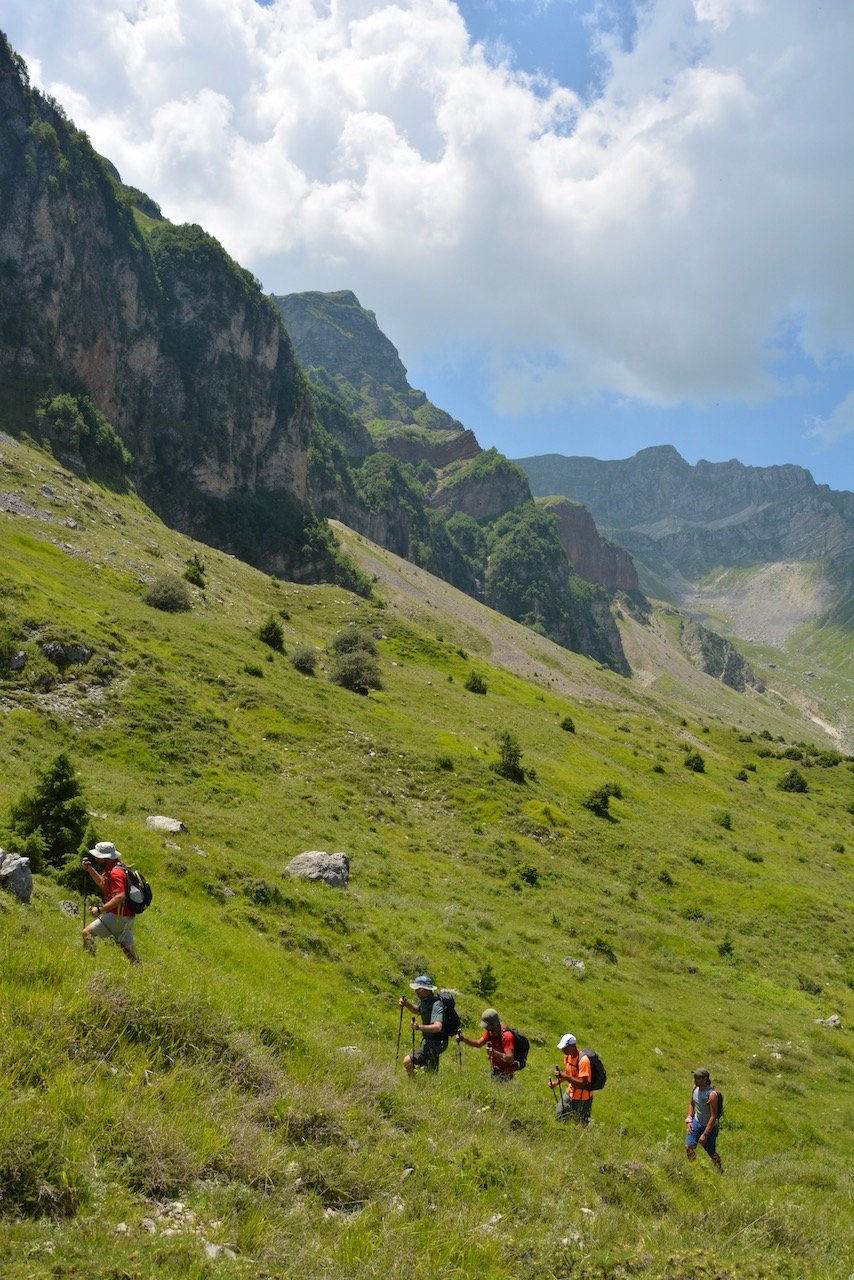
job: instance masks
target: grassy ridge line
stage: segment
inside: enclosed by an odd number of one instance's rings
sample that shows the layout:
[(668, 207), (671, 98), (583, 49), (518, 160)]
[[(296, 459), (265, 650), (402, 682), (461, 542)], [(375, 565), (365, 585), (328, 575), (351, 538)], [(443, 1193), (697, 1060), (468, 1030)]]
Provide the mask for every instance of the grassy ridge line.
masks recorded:
[[(152, 874), (157, 905), (139, 926), (142, 974), (103, 949), (93, 972), (56, 904), (67, 893), (41, 878), (33, 908), (0, 912), (3, 1071), (17, 1104), (0, 1129), (4, 1213), (24, 1213), (0, 1246), (0, 1260), (15, 1277), (124, 1266), (135, 1277), (167, 1264), (171, 1274), (386, 1275), (402, 1266), (412, 1275), (610, 1274), (620, 1258), (649, 1275), (666, 1274), (670, 1255), (693, 1254), (683, 1273), (728, 1267), (731, 1275), (843, 1275), (831, 1243), (844, 1230), (845, 1088), (850, 1079), (848, 1036), (815, 1027), (814, 1018), (851, 1007), (843, 969), (848, 856), (832, 849), (849, 830), (850, 771), (811, 768), (808, 797), (787, 796), (774, 785), (790, 762), (764, 758), (727, 723), (703, 723), (644, 692), (597, 701), (595, 679), (618, 691), (621, 682), (568, 654), (576, 682), (590, 681), (584, 703), (460, 653), (451, 614), (425, 627), (333, 588), (281, 585), (167, 530), (136, 503), (83, 486), (40, 455), (3, 445), (3, 463), (34, 507), (86, 525), (78, 531), (35, 516), (3, 517), (2, 602), (20, 619), (112, 649), (115, 674), (100, 685), (83, 671), (39, 689), (36, 655), (25, 681), (3, 681), (0, 798), (4, 806), (60, 745), (70, 748), (107, 835)], [(459, 990), (470, 1027), (483, 1003), (472, 987), (485, 958), (498, 974), (497, 1006), (535, 1040), (531, 1066), (506, 1099), (496, 1097), (476, 1056), (409, 1090), (393, 1071), (397, 991), (424, 964)], [(385, 690), (365, 700), (297, 672), (253, 638), (262, 620), (283, 608), (287, 647), (327, 641), (352, 620), (380, 631)], [(611, 1075), (590, 1134), (554, 1130), (544, 1077), (566, 1025), (602, 1051)], [(681, 1163), (680, 1122), (689, 1073), (700, 1055), (726, 1087), (730, 1121), (723, 1149), (734, 1176), (723, 1185)], [(195, 549), (207, 562), (209, 587), (191, 615), (165, 617), (141, 604), (142, 578), (181, 568)], [(292, 854), (311, 847), (347, 849), (354, 873), (346, 896), (288, 882), (282, 868)], [(190, 1201), (209, 1239), (235, 1243), (237, 1262), (207, 1262), (195, 1231), (150, 1236), (139, 1225), (157, 1200)], [(519, 788), (489, 772), (496, 729), (512, 725), (538, 778)], [(191, 827), (172, 850), (143, 827), (147, 812), (173, 812)], [(622, 784), (609, 821), (578, 807), (586, 792), (609, 778)], [(700, 1186), (717, 1208), (695, 1251), (684, 1239)], [(708, 771), (698, 778), (680, 766), (685, 741), (704, 751)], [(472, 665), (487, 674), (486, 698), (462, 689)], [(569, 1153), (585, 1203), (563, 1195)], [(561, 964), (566, 954), (586, 960), (580, 982)], [(733, 776), (746, 762), (758, 764), (746, 785)], [(726, 808), (734, 821), (729, 831), (714, 820)], [(595, 944), (614, 946), (615, 966)], [(558, 729), (571, 712), (577, 733)]]

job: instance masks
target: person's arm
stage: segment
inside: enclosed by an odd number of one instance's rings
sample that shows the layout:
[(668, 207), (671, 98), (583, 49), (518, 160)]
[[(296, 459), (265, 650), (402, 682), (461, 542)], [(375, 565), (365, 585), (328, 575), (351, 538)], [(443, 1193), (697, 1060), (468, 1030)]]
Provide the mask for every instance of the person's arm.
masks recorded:
[(592, 1078), (592, 1070), (588, 1059), (585, 1057), (579, 1059), (577, 1070), (579, 1074), (575, 1075), (569, 1074), (568, 1069), (564, 1077), (572, 1085), (583, 1089), (589, 1091)]
[(442, 1032), (443, 1028), (443, 1024), (441, 1019), (427, 1024), (421, 1024), (414, 1022), (415, 1030), (423, 1034), (438, 1034)]
[(491, 1045), (490, 1052), (492, 1060), (511, 1065), (515, 1062), (515, 1039), (511, 1033), (505, 1033), (502, 1037), (502, 1049), (498, 1049)]
[(84, 858), (82, 864), (83, 867), (91, 879), (97, 884), (99, 888), (103, 889), (103, 877), (93, 866), (89, 859)]
[(716, 1091), (712, 1090), (709, 1094), (709, 1119), (705, 1128), (698, 1138), (702, 1144), (718, 1122), (718, 1096)]
[(690, 1126), (694, 1120), (695, 1107), (693, 1095), (693, 1090), (689, 1100), (689, 1105), (688, 1112), (685, 1118), (686, 1125)]
[(399, 997), (399, 1006), (404, 1007), (414, 1014), (419, 1013), (419, 1007), (411, 1002), (404, 996)]
[(487, 1043), (488, 1037), (487, 1033), (484, 1033), (480, 1039), (476, 1040), (470, 1039), (460, 1032), (458, 1038), (464, 1043), (470, 1047), (478, 1049), (482, 1047)]
[[(96, 910), (95, 914), (99, 915), (118, 911), (126, 899), (127, 885), (127, 877), (123, 870), (119, 869), (120, 874), (114, 873), (113, 877), (118, 886), (109, 898), (101, 907)], [(109, 886), (106, 876), (103, 876), (101, 885), (102, 891), (106, 893)]]

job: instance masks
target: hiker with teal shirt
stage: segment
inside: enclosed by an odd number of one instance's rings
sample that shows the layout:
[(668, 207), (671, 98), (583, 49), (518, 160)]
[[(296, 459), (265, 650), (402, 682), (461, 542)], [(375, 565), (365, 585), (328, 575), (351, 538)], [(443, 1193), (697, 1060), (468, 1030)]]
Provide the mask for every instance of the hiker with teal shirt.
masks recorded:
[(711, 1085), (710, 1072), (706, 1069), (696, 1069), (693, 1074), (694, 1086), (690, 1097), (688, 1113), (685, 1118), (687, 1130), (685, 1142), (687, 1159), (692, 1162), (695, 1158), (698, 1144), (702, 1146), (719, 1172), (723, 1172), (721, 1161), (716, 1149), (720, 1117), (722, 1113), (722, 1098), (719, 1090), (715, 1090)]
[[(403, 1065), (411, 1079), (417, 1068), (432, 1072), (438, 1072), (440, 1055), (447, 1048), (448, 1040), (444, 1027), (444, 1008), (442, 1000), (429, 975), (421, 974), (408, 984), (418, 997), (418, 1005), (402, 995), (399, 1000), (400, 1009), (406, 1008), (414, 1015), (412, 1019), (413, 1051), (404, 1058)], [(418, 1048), (414, 1048), (414, 1038), (416, 1031), (422, 1035), (422, 1043)]]

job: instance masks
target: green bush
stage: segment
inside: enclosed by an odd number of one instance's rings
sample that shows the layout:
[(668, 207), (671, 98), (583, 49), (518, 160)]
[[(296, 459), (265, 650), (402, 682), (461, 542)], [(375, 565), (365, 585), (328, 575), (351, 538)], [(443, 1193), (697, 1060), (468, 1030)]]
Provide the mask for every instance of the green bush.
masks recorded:
[(477, 694), (486, 695), (488, 687), (485, 680), (480, 674), (472, 670), (466, 680), (465, 685), (466, 690)]
[(258, 638), (272, 649), (280, 653), (284, 653), (284, 636), (282, 628), (278, 621), (275, 618), (271, 617), (263, 623), (258, 632)]
[(804, 793), (808, 791), (808, 786), (806, 781), (801, 773), (797, 769), (793, 767), (781, 778), (777, 784), (778, 789), (788, 792), (799, 793)]
[(143, 595), (143, 601), (149, 606), (165, 612), (173, 613), (190, 611), (192, 607), (191, 597), (183, 581), (174, 575), (169, 573), (158, 576)]
[(183, 575), (184, 580), (201, 589), (206, 588), (206, 580), (204, 564), (196, 552), (194, 554), (187, 562), (187, 567)]
[(311, 646), (301, 646), (294, 653), (291, 660), (292, 664), (296, 670), (305, 675), (314, 676), (318, 659), (317, 651)]
[(79, 853), (83, 844), (88, 824), (87, 807), (82, 795), (82, 788), (68, 755), (62, 751), (38, 778), (33, 791), (20, 797), (10, 808), (10, 826), (15, 835), (23, 841), (35, 836), (39, 840), (30, 846), (27, 854), (32, 860), (40, 843), (44, 843), (43, 860), (50, 866), (60, 868), (68, 858)]
[(485, 1001), (491, 1000), (498, 990), (498, 981), (490, 963), (486, 962), (480, 969), (472, 984), (473, 991)]
[(331, 652), (336, 655), (348, 654), (357, 651), (362, 651), (374, 656), (378, 654), (377, 647), (373, 638), (370, 634), (359, 628), (351, 627), (337, 633), (333, 638), (330, 645)]
[(718, 825), (727, 830), (731, 830), (733, 825), (731, 813), (726, 809), (721, 811), (716, 811), (713, 816), (713, 821)]
[(349, 690), (365, 695), (372, 689), (382, 689), (379, 664), (375, 654), (365, 649), (357, 649), (337, 654), (330, 674), (330, 681)]
[(567, 715), (562, 719), (560, 727), (564, 732), (575, 733), (576, 731), (575, 725), (571, 716)]
[(695, 749), (688, 751), (683, 762), (684, 767), (694, 772), (699, 773), (705, 772), (705, 761), (700, 752)]

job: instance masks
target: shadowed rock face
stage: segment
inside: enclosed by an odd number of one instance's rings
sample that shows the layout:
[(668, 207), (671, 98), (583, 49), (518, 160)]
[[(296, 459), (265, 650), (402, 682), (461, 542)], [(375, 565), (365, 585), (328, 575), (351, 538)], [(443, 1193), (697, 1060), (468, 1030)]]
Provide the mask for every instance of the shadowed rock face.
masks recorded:
[(583, 505), (566, 499), (550, 498), (543, 501), (543, 505), (556, 517), (560, 541), (577, 573), (588, 582), (599, 584), (612, 591), (632, 592), (638, 590), (638, 575), (630, 555), (622, 548), (602, 538), (590, 514)]
[(307, 450), (312, 408), (277, 311), (250, 276), (229, 259), (217, 242), (196, 227), (179, 228), (154, 217), (141, 234), (129, 200), (110, 165), (93, 151), (87, 139), (27, 84), (26, 73), (4, 42), (0, 43), (0, 254), (4, 287), (0, 292), (0, 385), (11, 428), (32, 430), (39, 399), (63, 391), (86, 395), (114, 427), (134, 455), (134, 479), (143, 497), (174, 526), (198, 533), (200, 506), (258, 493), (279, 494), (298, 504), (307, 504)]

